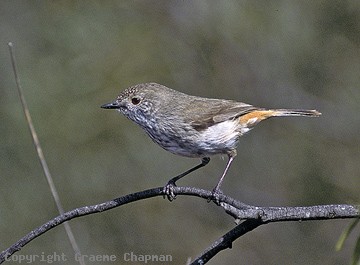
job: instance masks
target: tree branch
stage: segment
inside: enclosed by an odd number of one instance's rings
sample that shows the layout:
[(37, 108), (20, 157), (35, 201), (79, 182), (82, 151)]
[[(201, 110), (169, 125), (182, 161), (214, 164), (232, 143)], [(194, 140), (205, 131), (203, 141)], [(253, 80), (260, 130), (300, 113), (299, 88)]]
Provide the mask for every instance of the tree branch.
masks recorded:
[[(221, 194), (219, 197), (220, 206), (224, 208), (227, 213), (239, 220), (247, 220), (238, 225), (215, 242), (201, 255), (191, 264), (204, 264), (221, 250), (231, 247), (232, 242), (244, 234), (256, 228), (257, 226), (271, 222), (309, 220), (319, 220), (349, 218), (360, 218), (360, 213), (359, 206), (349, 205), (329, 205), (302, 207), (260, 207), (247, 205), (236, 200), (228, 196)], [(0, 265), (12, 255), (34, 239), (64, 222), (78, 217), (101, 212), (115, 208), (132, 202), (157, 196), (164, 196), (163, 187), (159, 187), (130, 194), (99, 204), (77, 208), (60, 215), (40, 226), (29, 233), (7, 249), (0, 253)], [(212, 198), (212, 192), (205, 190), (192, 187), (174, 187), (174, 195), (182, 195), (195, 196), (208, 200)]]
[[(321, 220), (340, 219), (360, 217), (360, 213), (359, 206), (345, 205), (326, 205), (303, 207), (251, 207), (247, 210), (240, 210), (230, 205), (226, 205), (226, 211), (239, 219), (243, 219), (248, 219), (241, 223), (218, 239), (190, 264), (192, 265), (199, 264), (204, 264), (217, 254), (219, 252), (227, 248), (232, 248), (232, 242), (241, 236), (261, 225), (272, 222), (289, 221), (300, 221)], [(255, 219), (249, 219), (252, 215)]]

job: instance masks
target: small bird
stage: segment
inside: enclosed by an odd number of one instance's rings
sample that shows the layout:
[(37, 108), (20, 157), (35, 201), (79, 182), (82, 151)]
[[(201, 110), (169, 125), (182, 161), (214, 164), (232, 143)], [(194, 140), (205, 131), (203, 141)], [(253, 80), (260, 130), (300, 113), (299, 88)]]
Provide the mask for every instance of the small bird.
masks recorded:
[(166, 150), (174, 154), (194, 158), (201, 158), (201, 163), (196, 166), (173, 178), (166, 184), (163, 191), (171, 202), (175, 197), (173, 190), (177, 180), (208, 164), (211, 156), (219, 154), (227, 154), (228, 160), (225, 169), (213, 191), (214, 198), (221, 193), (220, 187), (229, 168), (237, 153), (236, 149), (238, 144), (239, 137), (250, 131), (253, 127), (261, 121), (271, 117), (288, 116), (303, 116), (316, 117), (322, 114), (315, 110), (291, 109), (270, 109), (260, 108), (244, 103), (231, 100), (205, 98), (185, 94), (156, 83), (143, 83), (129, 87), (119, 94), (116, 100), (110, 103), (102, 105), (101, 108), (108, 109), (115, 109), (142, 127), (152, 140)]

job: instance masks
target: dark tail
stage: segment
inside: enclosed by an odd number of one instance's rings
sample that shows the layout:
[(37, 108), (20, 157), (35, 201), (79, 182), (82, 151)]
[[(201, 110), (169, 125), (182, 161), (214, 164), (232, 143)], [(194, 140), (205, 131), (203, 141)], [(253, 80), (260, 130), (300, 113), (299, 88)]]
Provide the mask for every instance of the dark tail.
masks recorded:
[(311, 110), (295, 109), (272, 109), (274, 110), (270, 110), (271, 114), (271, 116), (308, 116), (317, 117), (321, 115), (321, 113), (315, 110)]
[(239, 120), (242, 125), (250, 128), (254, 126), (261, 121), (267, 119), (271, 117), (292, 116), (298, 116), (317, 117), (321, 115), (321, 113), (315, 110), (292, 109), (291, 109), (259, 109), (252, 111), (244, 115), (240, 116)]

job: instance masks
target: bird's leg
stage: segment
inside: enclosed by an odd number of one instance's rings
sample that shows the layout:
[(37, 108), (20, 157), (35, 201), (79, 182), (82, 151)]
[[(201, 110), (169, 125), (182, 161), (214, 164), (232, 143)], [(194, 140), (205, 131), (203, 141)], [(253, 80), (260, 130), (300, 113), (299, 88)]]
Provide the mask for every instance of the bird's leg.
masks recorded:
[(229, 168), (236, 155), (236, 150), (235, 150), (228, 154), (228, 161), (226, 165), (225, 169), (222, 175), (217, 184), (213, 190), (212, 195), (212, 200), (217, 204), (219, 204), (219, 195), (223, 193), (222, 192), (220, 189), (220, 185), (221, 186), (225, 176), (226, 175)]
[(168, 183), (164, 186), (163, 190), (164, 194), (164, 199), (166, 194), (169, 201), (173, 201), (176, 197), (173, 190), (176, 185), (176, 181), (177, 181), (190, 173), (202, 167), (203, 167), (209, 163), (210, 159), (209, 157), (204, 157), (203, 159), (202, 157), (201, 163), (194, 167), (182, 173), (168, 181)]

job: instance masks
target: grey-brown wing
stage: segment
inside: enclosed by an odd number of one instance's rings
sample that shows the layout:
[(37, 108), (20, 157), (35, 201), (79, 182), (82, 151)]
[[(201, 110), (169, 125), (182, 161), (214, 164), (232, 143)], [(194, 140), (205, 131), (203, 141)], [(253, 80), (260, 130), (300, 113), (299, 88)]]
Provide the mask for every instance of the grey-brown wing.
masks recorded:
[(239, 102), (229, 100), (211, 99), (196, 99), (191, 101), (188, 108), (184, 109), (185, 119), (186, 122), (191, 124), (191, 125), (195, 130), (200, 131), (205, 129), (215, 124), (238, 117), (247, 113), (253, 110), (258, 109), (251, 105)]

